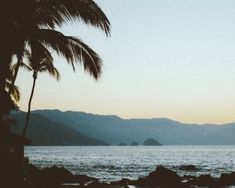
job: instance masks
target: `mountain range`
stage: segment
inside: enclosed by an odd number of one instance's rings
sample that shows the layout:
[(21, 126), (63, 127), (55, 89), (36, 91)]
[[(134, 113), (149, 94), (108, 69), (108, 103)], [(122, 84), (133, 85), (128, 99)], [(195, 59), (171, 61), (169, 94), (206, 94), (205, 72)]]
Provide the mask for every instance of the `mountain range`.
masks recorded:
[[(94, 145), (107, 145), (106, 143), (97, 139), (94, 139), (86, 136), (78, 131), (72, 129), (62, 123), (58, 122), (51, 121), (50, 119), (44, 116), (37, 114), (31, 114), (28, 129), (26, 135), (26, 137), (30, 139), (32, 141), (32, 145), (87, 145), (85, 146)], [(16, 123), (15, 124), (12, 128), (13, 133), (22, 134), (26, 114), (22, 112), (17, 112), (19, 113), (13, 113), (12, 115)]]
[[(68, 111), (64, 112), (57, 110), (37, 110), (32, 112), (32, 115), (30, 119), (31, 124), (28, 132), (33, 141), (37, 139), (37, 144), (41, 142), (38, 136), (42, 137), (46, 134), (52, 134), (52, 133), (48, 133), (48, 129), (53, 132), (53, 138), (56, 135), (65, 138), (59, 142), (57, 141), (50, 142), (50, 137), (49, 135), (47, 145), (61, 144), (71, 144), (75, 145), (78, 143), (82, 145), (82, 139), (87, 141), (90, 140), (88, 145), (106, 145), (104, 144), (116, 145), (123, 143), (130, 144), (134, 142), (140, 145), (146, 140), (150, 138), (154, 139), (163, 145), (230, 145), (235, 144), (234, 134), (235, 136), (235, 123), (221, 125), (205, 124), (201, 125), (197, 124), (187, 124), (165, 118), (143, 119), (123, 119), (117, 116), (111, 115), (99, 115), (81, 112)], [(20, 112), (14, 114), (14, 117), (17, 117), (16, 120), (20, 120), (24, 113)], [(75, 141), (77, 137), (77, 142), (70, 140), (73, 138)], [(36, 128), (40, 127), (40, 131), (36, 130)], [(73, 137), (68, 135), (73, 134)]]

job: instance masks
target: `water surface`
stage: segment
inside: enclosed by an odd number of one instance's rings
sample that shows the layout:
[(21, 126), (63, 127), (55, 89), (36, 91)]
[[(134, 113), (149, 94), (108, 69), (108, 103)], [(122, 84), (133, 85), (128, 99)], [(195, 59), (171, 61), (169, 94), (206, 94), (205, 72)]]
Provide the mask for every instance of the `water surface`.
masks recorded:
[[(235, 171), (235, 146), (152, 146), (84, 146), (30, 146), (25, 149), (26, 156), (28, 156), (31, 163), (41, 168), (55, 165), (64, 167), (77, 174), (84, 174), (102, 179), (104, 181), (109, 181), (118, 180), (122, 178), (136, 179), (136, 178), (145, 176), (156, 168), (157, 165), (163, 165), (171, 169), (176, 170), (178, 174), (182, 175), (186, 174), (197, 175), (209, 173), (217, 178), (222, 173)], [(194, 172), (190, 172), (180, 171), (179, 168), (182, 165), (190, 165), (188, 164), (196, 165), (199, 169)]]

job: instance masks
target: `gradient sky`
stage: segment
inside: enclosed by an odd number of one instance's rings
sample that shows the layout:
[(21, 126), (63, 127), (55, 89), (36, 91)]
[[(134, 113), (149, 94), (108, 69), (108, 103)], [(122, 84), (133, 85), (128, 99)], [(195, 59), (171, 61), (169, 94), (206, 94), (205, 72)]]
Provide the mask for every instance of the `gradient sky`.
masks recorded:
[[(78, 36), (99, 53), (103, 60), (103, 74), (100, 80), (96, 81), (83, 71), (82, 67), (78, 64), (75, 74), (63, 58), (55, 57), (55, 64), (63, 77), (58, 83), (52, 78), (45, 74), (40, 74), (38, 79), (32, 109), (53, 109), (82, 111), (100, 114), (114, 114), (126, 118), (150, 118), (165, 117), (184, 122), (199, 123), (222, 123), (235, 121), (235, 0), (146, 0), (96, 0), (109, 18), (112, 25), (112, 33), (110, 38), (106, 38), (101, 31), (77, 22), (67, 24), (61, 29), (65, 34)], [(22, 99), (19, 104), (21, 110), (26, 110), (32, 82), (31, 73), (21, 71), (17, 81), (22, 93)]]

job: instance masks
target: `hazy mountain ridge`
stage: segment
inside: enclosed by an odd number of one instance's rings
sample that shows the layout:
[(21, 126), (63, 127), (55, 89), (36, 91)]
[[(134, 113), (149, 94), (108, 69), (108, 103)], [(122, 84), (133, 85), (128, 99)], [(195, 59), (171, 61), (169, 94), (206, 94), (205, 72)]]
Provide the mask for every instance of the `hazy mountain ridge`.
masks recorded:
[[(32, 140), (32, 145), (107, 145), (106, 143), (97, 139), (95, 139), (88, 137), (77, 131), (59, 122), (55, 122), (44, 116), (39, 114), (31, 114), (30, 119), (28, 130), (26, 136)], [(16, 121), (16, 125), (12, 127), (12, 131), (18, 134), (22, 134), (24, 124), (25, 120), (25, 113), (21, 112), (17, 112), (19, 113), (13, 113), (12, 115)]]
[(37, 110), (32, 113), (34, 113), (43, 115), (54, 121), (61, 122), (65, 125), (82, 133), (90, 137), (103, 140), (107, 143), (116, 145), (122, 142), (129, 144), (129, 143), (136, 142), (140, 145), (145, 140), (149, 138), (153, 138), (162, 144), (177, 145), (211, 145), (216, 144), (220, 145), (227, 144), (235, 144), (234, 133), (235, 135), (235, 123), (231, 123), (222, 125), (194, 124), (187, 124), (165, 118), (141, 119), (123, 119), (117, 116), (103, 115), (97, 115), (89, 113), (68, 111), (64, 112), (57, 110)]

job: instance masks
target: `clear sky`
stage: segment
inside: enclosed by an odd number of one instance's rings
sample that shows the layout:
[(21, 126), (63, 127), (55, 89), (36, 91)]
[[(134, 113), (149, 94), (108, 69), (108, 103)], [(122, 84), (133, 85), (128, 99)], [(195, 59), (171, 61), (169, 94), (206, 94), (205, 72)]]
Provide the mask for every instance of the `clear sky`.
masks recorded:
[[(111, 38), (106, 38), (102, 32), (79, 22), (66, 24), (61, 30), (66, 34), (80, 37), (88, 44), (99, 53), (103, 60), (103, 74), (100, 80), (96, 81), (83, 71), (82, 67), (78, 64), (75, 74), (63, 58), (55, 57), (55, 64), (63, 78), (58, 82), (44, 73), (39, 75), (32, 107), (34, 109), (53, 109), (82, 111), (99, 114), (114, 114), (126, 118), (150, 118), (165, 117), (184, 122), (199, 123), (222, 123), (235, 121), (235, 0), (229, 0), (111, 0), (96, 0), (108, 17), (112, 25)], [(26, 110), (32, 82), (31, 73), (21, 71), (17, 81), (22, 94), (22, 99), (19, 104), (21, 110)]]

